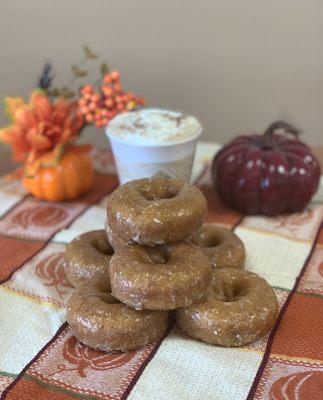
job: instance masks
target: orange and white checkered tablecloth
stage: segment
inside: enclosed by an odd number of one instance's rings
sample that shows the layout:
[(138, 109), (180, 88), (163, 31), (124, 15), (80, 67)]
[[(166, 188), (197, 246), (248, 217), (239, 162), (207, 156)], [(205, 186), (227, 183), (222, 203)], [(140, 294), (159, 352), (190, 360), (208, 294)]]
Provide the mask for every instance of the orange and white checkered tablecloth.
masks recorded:
[(246, 399), (291, 400), (323, 400), (323, 203), (319, 196), (304, 212), (275, 218), (243, 216), (224, 207), (217, 198), (212, 189), (208, 169), (203, 168), (218, 147), (200, 145), (194, 168), (194, 179), (209, 200), (208, 222), (220, 224), (233, 229), (244, 242), (247, 250), (246, 268), (264, 277), (275, 290), (280, 304), (280, 313), (272, 332), (266, 337), (250, 345), (239, 348), (221, 348), (190, 339), (173, 326), (159, 342), (129, 353), (108, 354), (92, 350), (73, 339), (65, 320), (64, 302), (73, 289), (65, 277), (63, 254), (66, 243), (79, 234), (88, 230), (104, 228), (105, 216), (105, 197), (118, 185), (111, 157), (106, 151), (96, 151), (94, 156), (96, 169), (94, 189), (76, 202), (62, 203), (40, 202), (25, 193), (19, 182), (0, 180), (0, 398), (8, 400), (95, 400), (99, 399), (122, 400), (242, 400)]

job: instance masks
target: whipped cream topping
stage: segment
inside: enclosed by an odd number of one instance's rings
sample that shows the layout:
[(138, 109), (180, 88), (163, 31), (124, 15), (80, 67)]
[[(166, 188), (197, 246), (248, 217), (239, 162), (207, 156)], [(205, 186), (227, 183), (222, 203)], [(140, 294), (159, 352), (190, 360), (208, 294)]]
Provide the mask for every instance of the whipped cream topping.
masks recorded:
[(179, 112), (175, 112), (159, 109), (143, 109), (143, 110), (120, 114), (110, 121), (107, 129), (107, 133), (109, 137), (131, 144), (146, 145), (165, 145), (188, 140), (199, 135), (202, 127), (195, 117), (185, 115)]

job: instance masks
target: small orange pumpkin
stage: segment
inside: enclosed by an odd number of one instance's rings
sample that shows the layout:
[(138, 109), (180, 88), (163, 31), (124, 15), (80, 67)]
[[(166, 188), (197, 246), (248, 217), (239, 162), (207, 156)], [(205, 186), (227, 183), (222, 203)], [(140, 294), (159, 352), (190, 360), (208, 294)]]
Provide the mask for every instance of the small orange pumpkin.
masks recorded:
[(71, 200), (76, 198), (90, 189), (93, 183), (93, 171), (92, 162), (88, 154), (90, 146), (85, 145), (83, 146), (75, 146), (67, 148), (62, 154), (58, 154), (53, 161), (53, 154), (49, 153), (42, 156), (35, 161), (25, 166), (23, 181), (23, 187), (37, 198), (52, 201), (60, 201)]

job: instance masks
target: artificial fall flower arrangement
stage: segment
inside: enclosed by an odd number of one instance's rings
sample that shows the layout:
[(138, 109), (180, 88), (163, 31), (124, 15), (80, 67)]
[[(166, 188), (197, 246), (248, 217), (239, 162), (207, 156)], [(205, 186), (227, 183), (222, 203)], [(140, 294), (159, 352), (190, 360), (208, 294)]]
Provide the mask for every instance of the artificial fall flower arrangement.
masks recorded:
[[(79, 145), (75, 143), (85, 126), (92, 124), (98, 128), (106, 126), (115, 115), (133, 110), (144, 103), (143, 99), (123, 90), (119, 71), (109, 71), (106, 63), (100, 63), (101, 78), (94, 84), (82, 84), (77, 94), (69, 87), (65, 86), (61, 88), (53, 87), (52, 66), (46, 63), (37, 88), (33, 90), (28, 103), (21, 97), (11, 97), (5, 98), (5, 110), (11, 121), (10, 125), (0, 129), (0, 141), (10, 145), (12, 149), (13, 160), (22, 164), (21, 173), (23, 184), (26, 190), (38, 198), (51, 201), (62, 201), (75, 199), (90, 189), (93, 183), (93, 171), (91, 159), (89, 153), (91, 149), (91, 145)], [(78, 80), (87, 76), (88, 72), (84, 68), (84, 64), (89, 60), (99, 60), (98, 56), (91, 51), (88, 47), (84, 45), (84, 58), (80, 63), (72, 66), (73, 84)]]

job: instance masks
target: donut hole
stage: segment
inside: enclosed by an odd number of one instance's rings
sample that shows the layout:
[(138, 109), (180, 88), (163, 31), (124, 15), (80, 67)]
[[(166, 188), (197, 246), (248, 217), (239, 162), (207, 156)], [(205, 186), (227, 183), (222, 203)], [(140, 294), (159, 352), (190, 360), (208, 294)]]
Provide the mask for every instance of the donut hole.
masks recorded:
[(179, 188), (175, 186), (171, 185), (166, 185), (168, 186), (151, 186), (147, 188), (143, 187), (138, 187), (137, 190), (147, 201), (165, 200), (174, 198), (178, 193), (179, 192)]
[(100, 254), (105, 255), (113, 255), (114, 251), (112, 247), (110, 245), (107, 240), (104, 236), (97, 238), (91, 242), (92, 245)]
[(146, 249), (147, 261), (151, 263), (152, 264), (167, 264), (169, 261), (171, 257), (171, 249), (170, 247), (165, 245), (166, 246), (151, 247), (147, 246)]
[(248, 289), (245, 285), (240, 282), (234, 282), (234, 284), (232, 285), (224, 285), (221, 289), (221, 293), (217, 292), (218, 297), (224, 302), (233, 302), (238, 301), (247, 294), (248, 290)]
[(203, 234), (197, 235), (194, 239), (196, 244), (202, 247), (205, 247), (210, 248), (219, 246), (222, 242), (222, 238), (220, 236), (208, 235), (201, 233)]

